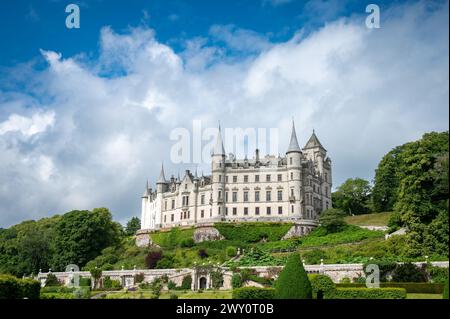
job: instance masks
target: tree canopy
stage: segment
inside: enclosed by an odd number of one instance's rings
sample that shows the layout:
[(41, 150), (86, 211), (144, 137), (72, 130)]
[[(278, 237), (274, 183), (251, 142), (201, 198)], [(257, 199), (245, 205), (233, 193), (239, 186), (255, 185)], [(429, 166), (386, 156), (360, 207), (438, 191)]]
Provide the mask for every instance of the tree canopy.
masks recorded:
[(343, 184), (338, 187), (336, 191), (332, 195), (333, 202), (333, 206), (342, 210), (350, 215), (356, 215), (368, 213), (370, 210), (371, 186), (369, 182), (361, 178), (351, 178), (346, 180)]

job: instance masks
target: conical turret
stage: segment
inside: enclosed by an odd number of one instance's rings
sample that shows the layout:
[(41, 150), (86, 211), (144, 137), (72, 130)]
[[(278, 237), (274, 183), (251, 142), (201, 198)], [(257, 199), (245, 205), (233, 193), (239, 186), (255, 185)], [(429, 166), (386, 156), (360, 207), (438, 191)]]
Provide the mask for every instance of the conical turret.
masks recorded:
[(216, 155), (220, 155), (225, 156), (225, 152), (223, 144), (223, 142), (221, 134), (221, 128), (219, 123), (218, 133), (215, 146), (213, 150), (213, 156)]
[(292, 129), (291, 134), (290, 141), (288, 149), (286, 153), (295, 152), (301, 152), (301, 150), (298, 143), (295, 127), (294, 120), (292, 120)]

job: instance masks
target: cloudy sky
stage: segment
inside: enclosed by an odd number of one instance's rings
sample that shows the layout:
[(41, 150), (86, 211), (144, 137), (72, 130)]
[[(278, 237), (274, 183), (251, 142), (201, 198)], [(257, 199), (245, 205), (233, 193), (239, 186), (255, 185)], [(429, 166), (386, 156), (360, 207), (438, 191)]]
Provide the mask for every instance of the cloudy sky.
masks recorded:
[[(169, 136), (177, 127), (192, 131), (192, 120), (200, 120), (204, 128), (217, 126), (218, 120), (226, 128), (277, 128), (279, 133), (279, 153), (285, 153), (290, 132), (290, 120), (294, 117), (300, 143), (305, 143), (314, 128), (333, 161), (334, 187), (351, 177), (361, 177), (371, 180), (380, 157), (397, 145), (420, 138), (424, 132), (448, 130), (449, 77), (448, 1), (411, 1), (379, 2), (381, 13), (381, 29), (368, 29), (365, 24), (367, 1), (304, 1), (282, 0), (224, 1), (70, 1), (81, 6), (81, 29), (66, 29), (64, 8), (70, 2), (54, 0), (50, 1), (3, 1), (0, 5), (0, 214), (0, 227), (7, 227), (22, 220), (39, 218), (76, 209), (89, 209), (102, 206), (110, 208), (116, 220), (123, 222), (140, 214), (140, 198), (147, 178), (154, 184), (163, 160), (168, 175), (196, 168), (194, 163), (176, 164), (171, 161), (170, 152), (174, 142)], [(199, 169), (209, 173), (209, 164), (200, 164)]]

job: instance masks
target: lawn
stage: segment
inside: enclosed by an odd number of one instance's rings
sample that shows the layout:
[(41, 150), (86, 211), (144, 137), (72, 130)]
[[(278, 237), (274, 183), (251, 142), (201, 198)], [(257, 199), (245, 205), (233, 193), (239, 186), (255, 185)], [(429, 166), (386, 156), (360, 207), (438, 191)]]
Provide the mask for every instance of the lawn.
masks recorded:
[(407, 299), (441, 299), (443, 298), (442, 294), (430, 294), (412, 293), (408, 293), (407, 295)]
[(383, 212), (381, 213), (376, 213), (360, 215), (353, 216), (349, 216), (345, 217), (345, 221), (349, 224), (351, 225), (364, 226), (387, 226), (389, 218), (392, 212)]

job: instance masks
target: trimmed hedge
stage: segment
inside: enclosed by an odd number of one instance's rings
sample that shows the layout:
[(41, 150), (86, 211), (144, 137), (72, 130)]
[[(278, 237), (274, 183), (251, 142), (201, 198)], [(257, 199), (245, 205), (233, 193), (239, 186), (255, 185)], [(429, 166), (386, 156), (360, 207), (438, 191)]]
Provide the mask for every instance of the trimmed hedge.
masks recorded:
[(308, 275), (311, 284), (313, 296), (314, 299), (317, 299), (318, 295), (322, 295), (322, 298), (327, 298), (324, 296), (331, 295), (332, 295), (336, 289), (336, 286), (329, 276), (317, 274)]
[(289, 256), (285, 266), (279, 275), (277, 280), (275, 284), (276, 294), (277, 299), (312, 299), (312, 291), (311, 284), (301, 261), (299, 253), (294, 253)]
[(293, 224), (289, 223), (247, 222), (245, 223), (215, 223), (214, 226), (227, 240), (234, 240), (249, 243), (253, 243), (261, 241), (262, 239), (266, 239), (269, 241), (279, 241), (289, 230)]
[(182, 229), (176, 227), (166, 232), (159, 232), (151, 233), (150, 236), (153, 242), (162, 247), (172, 248), (183, 245), (186, 245), (186, 243), (190, 243), (193, 238), (194, 228)]
[(275, 299), (275, 289), (271, 288), (266, 288), (248, 287), (245, 287), (241, 288), (233, 289), (232, 294), (232, 299)]
[(406, 299), (406, 290), (403, 288), (337, 288), (333, 293), (325, 297), (328, 299)]
[[(410, 283), (394, 282), (380, 282), (380, 288), (404, 288), (407, 293), (413, 293), (436, 294), (442, 294), (444, 290), (444, 284), (438, 283), (418, 283), (414, 282)], [(338, 288), (364, 288), (366, 287), (364, 283), (350, 283), (346, 284), (340, 283), (335, 285)]]
[(40, 282), (30, 279), (19, 279), (13, 276), (9, 275), (0, 275), (0, 299), (21, 299), (25, 298), (32, 299), (39, 299), (40, 293)]

